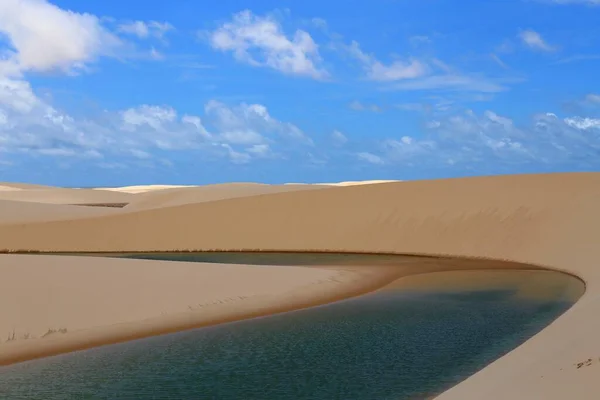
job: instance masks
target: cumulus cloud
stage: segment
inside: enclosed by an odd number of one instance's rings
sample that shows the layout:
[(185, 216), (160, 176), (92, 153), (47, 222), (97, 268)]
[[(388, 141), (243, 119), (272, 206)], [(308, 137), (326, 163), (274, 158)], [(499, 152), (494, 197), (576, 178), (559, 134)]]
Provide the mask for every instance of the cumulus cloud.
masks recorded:
[(567, 118), (563, 121), (568, 125), (579, 130), (600, 129), (600, 119), (592, 118), (573, 117)]
[(157, 151), (200, 151), (204, 154), (222, 155), (237, 163), (248, 162), (254, 159), (272, 157), (276, 154), (274, 147), (285, 150), (300, 146), (312, 146), (312, 140), (296, 125), (276, 119), (270, 114), (265, 106), (258, 104), (242, 104), (231, 106), (215, 101), (209, 101), (206, 105), (203, 116), (185, 114), (181, 115), (170, 106), (152, 105), (142, 105), (115, 112), (105, 111), (93, 118), (79, 119), (59, 110), (37, 96), (26, 81), (0, 78), (0, 148), (6, 153), (24, 153), (31, 155), (100, 159), (106, 156), (132, 157), (141, 160), (157, 158), (152, 154)]
[(215, 49), (232, 53), (237, 60), (254, 66), (267, 67), (289, 75), (305, 76), (317, 79), (328, 77), (327, 71), (319, 66), (321, 60), (318, 47), (308, 32), (301, 30), (296, 30), (293, 36), (288, 37), (279, 23), (274, 17), (254, 15), (251, 11), (245, 10), (234, 15), (232, 20), (225, 23), (209, 35), (210, 44)]
[(555, 48), (547, 43), (539, 33), (530, 29), (519, 32), (519, 37), (524, 44), (528, 47), (535, 50), (539, 50), (548, 52), (555, 51)]
[(207, 118), (219, 130), (221, 138), (228, 143), (237, 144), (259, 144), (268, 142), (272, 139), (273, 135), (299, 143), (303, 144), (312, 145), (312, 140), (299, 128), (295, 125), (288, 122), (280, 121), (271, 116), (267, 109), (264, 105), (243, 103), (234, 107), (230, 107), (223, 103), (215, 100), (210, 100), (205, 107), (205, 113)]
[(1, 0), (0, 5), (0, 33), (6, 37), (9, 47), (4, 62), (4, 67), (0, 68), (0, 72), (4, 71), (4, 76), (10, 74), (14, 75), (24, 71), (42, 71), (61, 70), (67, 72), (72, 72), (85, 67), (90, 62), (101, 56), (111, 55), (121, 44), (120, 39), (103, 27), (96, 16), (85, 13), (79, 13), (62, 9), (44, 0)]
[(470, 111), (433, 120), (426, 124), (420, 136), (403, 136), (398, 139), (392, 138), (382, 141), (377, 152), (371, 152), (385, 162), (406, 165), (436, 166), (449, 165), (477, 166), (481, 167), (493, 165), (499, 168), (517, 164), (541, 166), (548, 165), (566, 165), (589, 168), (597, 163), (597, 158), (600, 153), (600, 120), (591, 118), (575, 117), (560, 118), (552, 113), (535, 114), (527, 124), (518, 127), (511, 119), (488, 110), (480, 115)]

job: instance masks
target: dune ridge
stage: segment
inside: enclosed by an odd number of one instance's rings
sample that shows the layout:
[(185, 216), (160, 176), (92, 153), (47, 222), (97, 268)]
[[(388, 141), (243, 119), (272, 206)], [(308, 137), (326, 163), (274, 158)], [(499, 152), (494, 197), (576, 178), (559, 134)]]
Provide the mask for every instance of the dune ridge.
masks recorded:
[(324, 190), (304, 190), (225, 199), (201, 203), (193, 203), (73, 220), (0, 225), (0, 247), (6, 250), (109, 252), (195, 250), (265, 250), (359, 252), (414, 254), (518, 262), (561, 271), (580, 277), (586, 284), (587, 291), (572, 308), (533, 338), (455, 387), (440, 395), (439, 399), (545, 399), (584, 398), (598, 388), (595, 377), (600, 369), (600, 322), (596, 317), (600, 311), (600, 270), (597, 266), (600, 250), (596, 240), (600, 235), (600, 213), (598, 209), (600, 194), (600, 173), (574, 173), (481, 177), (329, 187)]
[(6, 200), (26, 202), (56, 204), (73, 204), (86, 203), (90, 204), (97, 203), (127, 203), (133, 198), (133, 194), (112, 191), (88, 189), (46, 188), (37, 188), (33, 189), (26, 189), (8, 190), (0, 191), (0, 200)]
[(153, 190), (137, 194), (125, 208), (125, 211), (136, 211), (146, 209), (168, 207), (193, 203), (223, 200), (232, 198), (247, 197), (268, 194), (291, 191), (324, 189), (324, 187), (313, 185), (276, 185), (240, 183), (230, 183), (228, 184), (219, 184), (203, 186), (159, 189), (158, 191)]

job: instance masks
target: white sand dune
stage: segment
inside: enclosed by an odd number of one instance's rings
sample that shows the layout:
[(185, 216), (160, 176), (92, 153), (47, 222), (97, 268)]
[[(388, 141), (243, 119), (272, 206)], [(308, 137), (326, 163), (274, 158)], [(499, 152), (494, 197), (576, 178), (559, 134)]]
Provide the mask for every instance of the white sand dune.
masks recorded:
[(87, 189), (77, 189), (57, 188), (47, 189), (42, 188), (38, 189), (28, 189), (0, 191), (0, 200), (5, 200), (29, 202), (57, 204), (94, 204), (127, 203), (133, 198), (133, 194), (110, 191)]
[(317, 185), (338, 186), (346, 186), (367, 185), (395, 182), (401, 182), (397, 180), (366, 180), (364, 181), (346, 181), (334, 183), (320, 183)]
[(333, 186), (349, 186), (364, 185), (395, 182), (401, 182), (398, 180), (364, 180), (362, 181), (346, 181), (326, 183), (286, 183), (283, 185), (312, 185)]
[(94, 190), (100, 190), (120, 192), (136, 194), (139, 193), (143, 193), (160, 190), (171, 189), (176, 188), (195, 187), (191, 185), (135, 185), (133, 186), (116, 187), (110, 188), (112, 187), (104, 188), (94, 188)]
[(227, 184), (219, 184), (203, 186), (166, 189), (137, 194), (125, 208), (128, 211), (158, 208), (213, 201), (275, 193), (291, 191), (323, 189), (319, 186), (307, 185), (272, 185), (249, 183), (231, 183)]
[[(600, 257), (600, 205), (600, 173), (576, 173), (485, 177), (327, 187), (323, 190), (299, 190), (209, 201), (170, 198), (159, 207), (120, 212), (104, 216), (56, 221), (0, 225), (0, 244), (5, 250), (77, 251), (243, 250), (266, 250), (372, 252), (435, 255), (458, 257), (456, 263), (470, 266), (462, 258), (499, 260), (499, 268), (510, 267), (509, 261), (562, 271), (578, 276), (586, 282), (586, 293), (573, 307), (549, 326), (524, 344), (442, 395), (439, 399), (595, 399), (599, 386), (597, 378), (600, 367), (600, 269), (597, 264)], [(32, 302), (41, 307), (53, 294), (44, 291), (44, 296), (33, 295)], [(10, 262), (24, 265), (34, 259), (15, 257)], [(1, 281), (18, 282), (7, 271)], [(101, 259), (96, 265), (112, 265), (115, 260)], [(73, 344), (86, 342), (69, 333)], [(0, 356), (7, 353), (8, 346), (1, 345)], [(230, 283), (216, 280), (215, 288)], [(99, 336), (115, 338), (115, 331)], [(131, 296), (144, 289), (136, 285)], [(10, 261), (2, 256), (0, 266)], [(173, 330), (184, 325), (171, 323)], [(88, 345), (102, 342), (98, 337)], [(6, 309), (0, 309), (0, 315), (7, 315)], [(26, 280), (17, 285), (27, 288)], [(6, 307), (15, 306), (8, 300)], [(48, 347), (50, 342), (41, 340)]]

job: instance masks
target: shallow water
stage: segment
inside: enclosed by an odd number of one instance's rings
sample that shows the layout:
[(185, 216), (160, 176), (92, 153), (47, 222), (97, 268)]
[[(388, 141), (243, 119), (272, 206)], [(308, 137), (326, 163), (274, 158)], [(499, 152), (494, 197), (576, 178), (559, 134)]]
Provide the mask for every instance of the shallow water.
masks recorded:
[[(371, 294), (318, 307), (113, 345), (0, 368), (0, 399), (356, 399), (423, 399), (449, 388), (525, 341), (572, 305), (574, 297), (561, 295), (580, 283), (575, 278), (544, 271), (480, 271), (475, 274), (463, 274), (470, 281), (459, 290), (423, 285), (409, 290), (390, 287)], [(552, 296), (527, 296), (528, 284), (537, 294), (549, 275), (553, 274)], [(486, 278), (486, 274), (500, 274), (502, 283), (479, 289), (473, 280)], [(557, 282), (565, 288), (557, 291)]]

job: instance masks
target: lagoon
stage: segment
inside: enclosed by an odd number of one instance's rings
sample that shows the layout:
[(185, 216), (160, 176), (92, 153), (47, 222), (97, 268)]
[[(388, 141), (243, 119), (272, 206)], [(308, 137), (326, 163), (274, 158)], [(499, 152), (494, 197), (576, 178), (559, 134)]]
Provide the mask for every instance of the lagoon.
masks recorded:
[[(0, 368), (0, 398), (15, 399), (298, 399), (428, 399), (458, 383), (531, 337), (568, 309), (583, 292), (583, 284), (576, 278), (555, 272), (539, 270), (480, 270), (431, 273), (402, 279), (373, 293), (316, 307), (96, 348)], [(201, 254), (157, 254), (135, 255), (136, 258), (178, 259), (184, 261), (223, 262), (285, 265), (347, 265), (391, 262), (394, 256), (331, 255), (266, 253), (205, 253)]]

